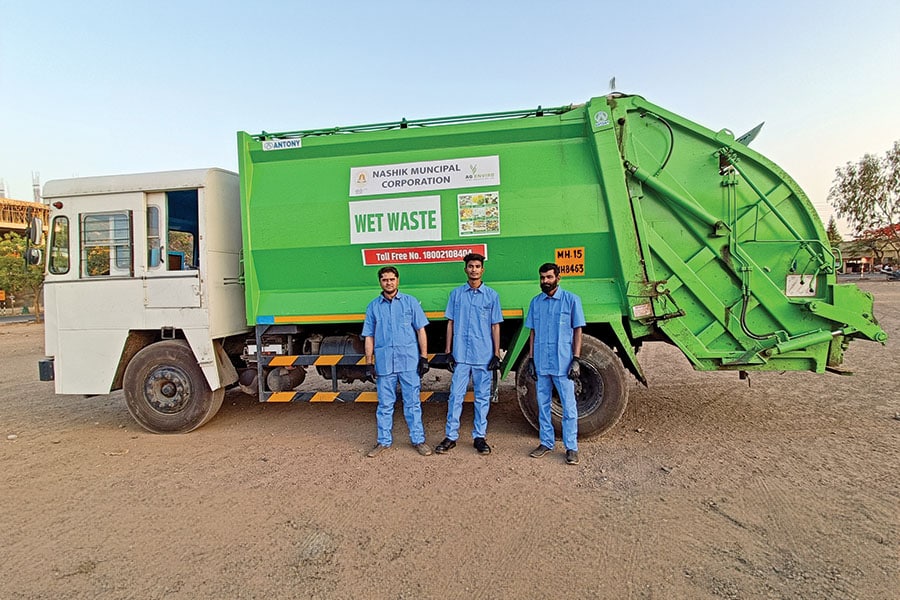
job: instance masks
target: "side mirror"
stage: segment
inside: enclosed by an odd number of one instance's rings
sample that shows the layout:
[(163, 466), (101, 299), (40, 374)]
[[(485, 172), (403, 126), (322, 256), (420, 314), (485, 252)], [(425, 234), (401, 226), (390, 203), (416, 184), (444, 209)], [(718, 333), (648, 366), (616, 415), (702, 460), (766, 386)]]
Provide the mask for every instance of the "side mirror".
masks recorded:
[(42, 253), (40, 249), (34, 248), (28, 248), (25, 253), (25, 257), (27, 264), (32, 265), (38, 265), (42, 264)]
[(28, 230), (28, 237), (32, 245), (39, 246), (42, 244), (43, 230), (43, 226), (42, 219), (36, 217), (31, 220)]

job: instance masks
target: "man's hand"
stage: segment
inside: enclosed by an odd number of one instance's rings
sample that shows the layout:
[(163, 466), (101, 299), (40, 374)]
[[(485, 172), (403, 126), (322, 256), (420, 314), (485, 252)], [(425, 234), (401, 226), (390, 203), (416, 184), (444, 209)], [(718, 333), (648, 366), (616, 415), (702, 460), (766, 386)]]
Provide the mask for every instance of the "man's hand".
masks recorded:
[(374, 364), (366, 364), (366, 379), (371, 382), (376, 382), (378, 376)]
[(535, 364), (533, 358), (529, 357), (526, 361), (525, 365), (525, 369), (526, 375), (534, 381), (538, 381), (538, 377), (536, 371)]
[(417, 369), (417, 374), (421, 377), (425, 375), (430, 369), (427, 357), (421, 356), (419, 359)]
[(581, 371), (581, 362), (579, 357), (573, 357), (568, 370), (567, 377), (572, 380), (576, 380), (580, 377)]
[(500, 356), (494, 355), (490, 360), (486, 368), (491, 371), (499, 371), (501, 368), (501, 361)]
[(446, 360), (448, 368), (451, 373), (455, 371), (455, 366), (456, 368), (457, 363), (452, 353), (446, 353)]

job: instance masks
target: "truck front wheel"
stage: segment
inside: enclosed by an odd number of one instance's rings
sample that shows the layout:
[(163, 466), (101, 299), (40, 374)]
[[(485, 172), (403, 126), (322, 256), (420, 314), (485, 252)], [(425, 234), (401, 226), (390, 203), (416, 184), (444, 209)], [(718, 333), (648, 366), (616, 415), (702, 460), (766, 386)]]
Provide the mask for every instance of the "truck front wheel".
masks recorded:
[(128, 411), (141, 426), (154, 433), (186, 433), (201, 426), (214, 416), (221, 406), (224, 396), (224, 387), (212, 391), (188, 344), (182, 340), (165, 340), (143, 348), (132, 359), (125, 370), (123, 385)]
[[(575, 388), (578, 416), (578, 435), (582, 438), (597, 436), (606, 432), (617, 422), (624, 412), (627, 403), (628, 391), (624, 369), (617, 355), (607, 346), (594, 337), (585, 335), (582, 342), (582, 362), (581, 375), (575, 383)], [(520, 367), (516, 375), (516, 383), (518, 399), (521, 410), (526, 419), (535, 429), (539, 429), (536, 384)], [(551, 419), (558, 438), (561, 434), (562, 407), (554, 387), (551, 402)]]

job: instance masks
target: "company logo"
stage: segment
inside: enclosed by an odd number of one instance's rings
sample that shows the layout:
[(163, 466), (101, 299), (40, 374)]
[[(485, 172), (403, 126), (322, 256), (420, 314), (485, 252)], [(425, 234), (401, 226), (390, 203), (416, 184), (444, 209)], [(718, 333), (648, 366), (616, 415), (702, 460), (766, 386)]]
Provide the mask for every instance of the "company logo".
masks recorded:
[(367, 177), (365, 172), (360, 172), (357, 178), (356, 183), (359, 185), (365, 185), (367, 182)]
[(474, 163), (469, 163), (469, 169), (470, 173), (466, 175), (465, 179), (468, 181), (476, 181), (496, 178), (496, 173), (492, 172), (486, 173), (478, 173), (478, 165)]
[(604, 111), (598, 111), (595, 115), (595, 127), (600, 127), (604, 126), (609, 125), (610, 121), (609, 120), (609, 115)]
[(262, 143), (262, 150), (267, 151), (301, 148), (302, 147), (302, 143), (301, 139), (276, 139), (274, 140), (264, 140)]

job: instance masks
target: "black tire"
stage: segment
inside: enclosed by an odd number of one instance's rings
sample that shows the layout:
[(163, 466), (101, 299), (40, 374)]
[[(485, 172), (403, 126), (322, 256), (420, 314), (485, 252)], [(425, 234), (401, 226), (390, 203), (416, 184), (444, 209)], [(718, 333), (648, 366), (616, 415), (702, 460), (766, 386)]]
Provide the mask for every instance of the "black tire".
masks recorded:
[[(578, 416), (578, 438), (586, 438), (601, 435), (615, 425), (624, 412), (627, 404), (628, 390), (625, 371), (618, 356), (607, 346), (594, 337), (585, 335), (582, 342), (582, 363), (580, 379), (575, 382)], [(537, 403), (536, 384), (521, 367), (516, 374), (517, 394), (520, 408), (527, 421), (539, 431), (539, 420)], [(554, 387), (551, 404), (551, 418), (557, 437), (561, 437), (561, 425), (562, 409), (557, 393)]]
[(225, 391), (223, 387), (212, 391), (188, 344), (182, 340), (165, 340), (143, 348), (132, 359), (125, 370), (123, 384), (128, 411), (143, 428), (155, 433), (187, 433), (201, 426), (214, 416), (221, 406)]

